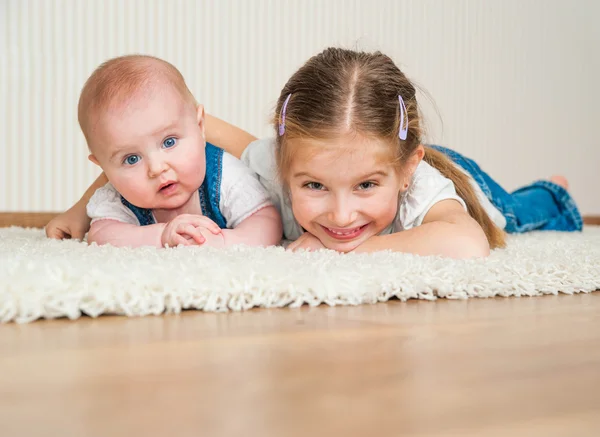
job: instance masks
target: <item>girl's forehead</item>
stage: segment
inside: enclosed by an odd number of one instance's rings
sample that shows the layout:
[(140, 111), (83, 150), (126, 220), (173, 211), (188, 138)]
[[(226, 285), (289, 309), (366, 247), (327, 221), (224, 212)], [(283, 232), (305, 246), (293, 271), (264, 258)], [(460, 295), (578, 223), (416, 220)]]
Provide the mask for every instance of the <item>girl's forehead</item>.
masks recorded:
[(310, 162), (314, 161), (329, 162), (333, 163), (343, 158), (342, 161), (350, 159), (350, 160), (363, 161), (372, 163), (379, 162), (388, 162), (394, 159), (396, 145), (386, 139), (370, 138), (356, 135), (327, 139), (291, 139), (288, 146), (292, 149), (292, 162)]
[(350, 182), (365, 175), (377, 172), (388, 174), (395, 172), (394, 160), (391, 155), (389, 145), (371, 142), (359, 144), (355, 142), (335, 144), (319, 144), (312, 141), (302, 144), (296, 143), (291, 155), (289, 174), (290, 178), (309, 176), (325, 181), (340, 181), (346, 179)]

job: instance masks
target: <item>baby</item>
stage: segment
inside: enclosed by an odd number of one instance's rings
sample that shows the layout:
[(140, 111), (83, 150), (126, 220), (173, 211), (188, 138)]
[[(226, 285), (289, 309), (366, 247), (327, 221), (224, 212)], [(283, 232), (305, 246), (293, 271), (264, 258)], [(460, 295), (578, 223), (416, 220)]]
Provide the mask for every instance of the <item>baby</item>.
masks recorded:
[(109, 182), (94, 193), (87, 205), (87, 214), (92, 220), (87, 242), (134, 247), (148, 245), (160, 247), (192, 244), (224, 247), (238, 244), (267, 246), (279, 243), (283, 234), (280, 216), (255, 174), (238, 159), (205, 141), (203, 106), (197, 104), (179, 71), (168, 62), (149, 56), (133, 55), (111, 59), (97, 68), (87, 81), (81, 93), (78, 110), (79, 123), (91, 152), (89, 159), (102, 168)]

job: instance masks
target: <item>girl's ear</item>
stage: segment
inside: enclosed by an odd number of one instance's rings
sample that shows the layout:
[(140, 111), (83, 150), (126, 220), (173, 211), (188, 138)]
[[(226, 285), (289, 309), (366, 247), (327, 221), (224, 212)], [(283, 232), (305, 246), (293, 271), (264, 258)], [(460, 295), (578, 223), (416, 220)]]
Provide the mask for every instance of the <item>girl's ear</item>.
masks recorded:
[(413, 153), (408, 159), (404, 167), (405, 171), (403, 172), (405, 176), (404, 177), (405, 180), (402, 182), (404, 183), (403, 188), (405, 190), (409, 187), (413, 176), (418, 166), (422, 160), (424, 156), (425, 152), (423, 145), (419, 144)]
[(407, 162), (407, 168), (411, 176), (411, 178), (423, 158), (425, 153), (424, 146), (421, 144), (419, 144)]

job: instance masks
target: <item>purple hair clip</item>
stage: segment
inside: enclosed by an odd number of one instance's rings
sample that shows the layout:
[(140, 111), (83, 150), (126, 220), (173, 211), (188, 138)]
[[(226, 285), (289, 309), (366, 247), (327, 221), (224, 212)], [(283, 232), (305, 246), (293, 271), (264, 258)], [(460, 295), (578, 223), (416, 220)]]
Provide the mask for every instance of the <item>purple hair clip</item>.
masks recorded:
[[(406, 141), (408, 132), (408, 117), (405, 104), (403, 99), (401, 95), (398, 96), (400, 107), (400, 115), (399, 138)], [(405, 116), (406, 118), (406, 125), (405, 122)]]
[(291, 97), (292, 93), (289, 93), (287, 97), (283, 104), (280, 116), (279, 131), (278, 129), (279, 136), (283, 136), (285, 132), (285, 123), (286, 111), (288, 103)]

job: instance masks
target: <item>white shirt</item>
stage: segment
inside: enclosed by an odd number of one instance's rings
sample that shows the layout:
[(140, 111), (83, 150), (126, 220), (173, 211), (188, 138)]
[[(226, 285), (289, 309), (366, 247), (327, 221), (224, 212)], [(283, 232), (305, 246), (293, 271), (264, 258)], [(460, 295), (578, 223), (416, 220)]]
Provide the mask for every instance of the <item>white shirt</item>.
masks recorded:
[[(457, 195), (454, 183), (425, 161), (421, 161), (414, 173), (412, 181), (407, 192), (398, 198), (398, 212), (393, 222), (381, 234), (400, 232), (421, 225), (426, 215), (434, 204), (447, 199), (455, 199), (467, 210), (464, 200)], [(285, 194), (277, 174), (275, 153), (276, 141), (270, 137), (252, 142), (242, 154), (242, 161), (256, 173), (261, 184), (266, 188), (270, 195), (273, 203), (278, 209), (282, 217), (285, 239), (294, 240), (300, 237), (304, 231), (294, 218), (289, 197)], [(506, 226), (506, 221), (503, 215), (490, 202), (473, 178), (469, 176), (471, 183), (483, 207), (495, 224), (502, 229)]]
[[(223, 155), (219, 207), (220, 211), (227, 223), (227, 228), (234, 228), (247, 218), (259, 210), (267, 206), (272, 205), (269, 194), (266, 189), (262, 186), (253, 172), (239, 160), (225, 151)], [(93, 222), (104, 219), (111, 219), (130, 224), (140, 225), (139, 221), (130, 209), (121, 203), (121, 194), (119, 194), (110, 182), (96, 191), (87, 204), (87, 213)]]

